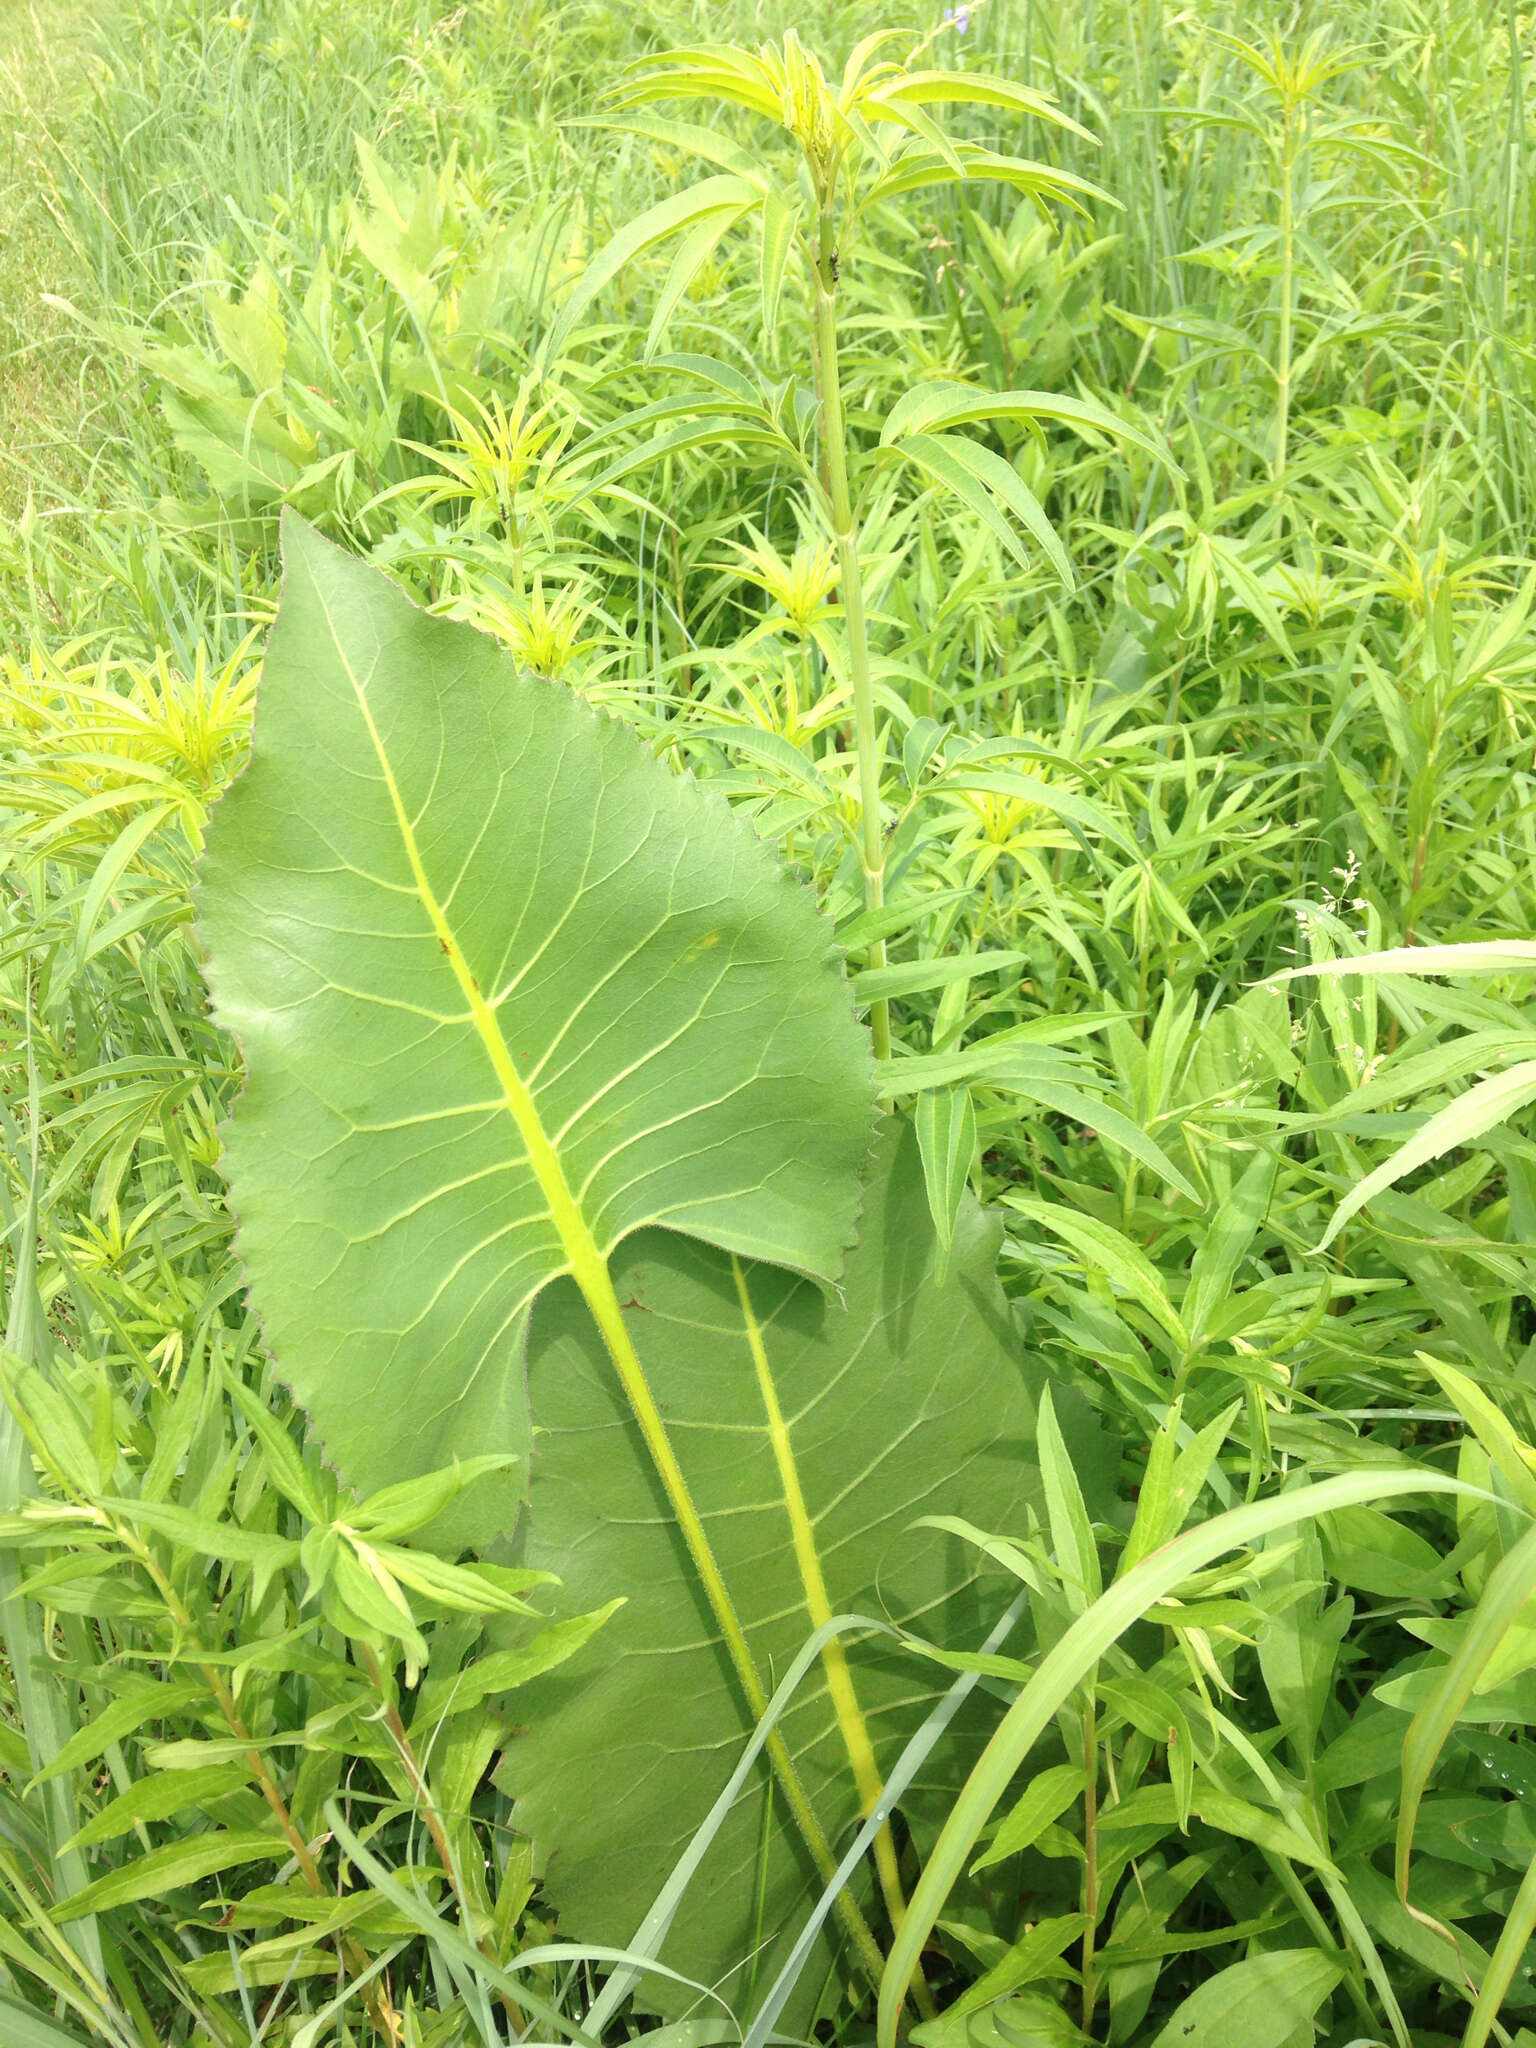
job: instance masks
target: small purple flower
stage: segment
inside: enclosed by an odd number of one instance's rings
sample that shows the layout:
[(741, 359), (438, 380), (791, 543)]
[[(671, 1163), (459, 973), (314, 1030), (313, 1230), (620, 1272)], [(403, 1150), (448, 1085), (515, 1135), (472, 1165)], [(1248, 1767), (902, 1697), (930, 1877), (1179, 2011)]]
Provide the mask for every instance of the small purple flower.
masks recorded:
[(962, 6), (957, 9), (951, 8), (944, 11), (943, 21), (946, 26), (952, 26), (958, 34), (963, 35), (967, 32), (970, 16), (970, 7)]

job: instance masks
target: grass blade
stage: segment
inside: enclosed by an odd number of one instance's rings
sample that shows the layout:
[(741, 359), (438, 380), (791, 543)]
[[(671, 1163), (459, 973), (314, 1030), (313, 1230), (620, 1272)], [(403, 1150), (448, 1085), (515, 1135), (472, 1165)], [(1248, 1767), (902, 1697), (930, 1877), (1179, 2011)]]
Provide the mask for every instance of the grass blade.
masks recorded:
[(1279, 1529), (1352, 1505), (1414, 1493), (1477, 1493), (1458, 1481), (1422, 1470), (1347, 1473), (1272, 1499), (1231, 1510), (1172, 1542), (1117, 1583), (1076, 1620), (1046, 1657), (1009, 1711), (961, 1791), (922, 1874), (890, 1952), (880, 1991), (878, 2031), (879, 2048), (893, 2048), (907, 1988), (924, 1946), (985, 1824), (1041, 1732), (1110, 1646), (1148, 1609), (1187, 1577), (1227, 1551), (1257, 1541)]
[(1415, 1715), (1404, 1738), (1402, 1793), (1396, 1828), (1395, 1869), (1399, 1894), (1406, 1903), (1413, 1836), (1423, 1795), (1436, 1759), (1494, 1652), (1536, 1589), (1536, 1528), (1534, 1524), (1493, 1569), (1462, 1641), (1443, 1669), (1432, 1693)]

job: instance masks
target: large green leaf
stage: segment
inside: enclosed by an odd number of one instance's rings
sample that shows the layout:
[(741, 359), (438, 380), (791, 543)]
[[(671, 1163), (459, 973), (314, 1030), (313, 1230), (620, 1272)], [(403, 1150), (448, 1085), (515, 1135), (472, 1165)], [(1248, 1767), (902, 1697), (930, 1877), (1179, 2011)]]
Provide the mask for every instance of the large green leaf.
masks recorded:
[(1275, 1950), (1249, 1957), (1217, 1973), (1186, 1998), (1157, 2037), (1154, 2048), (1243, 2048), (1288, 2048), (1310, 2038), (1313, 2014), (1345, 1974), (1342, 1966), (1315, 1949)]
[[(423, 613), (388, 581), (287, 518), (283, 596), (261, 683), (252, 761), (213, 817), (198, 904), (217, 1016), (241, 1041), (250, 1075), (225, 1137), (242, 1254), (274, 1355), (345, 1478), (365, 1490), (442, 1467), (464, 1453), (525, 1445), (521, 1353), (528, 1305), (545, 1284), (573, 1272), (611, 1331), (618, 1322), (606, 1261), (627, 1234), (658, 1224), (831, 1283), (857, 1227), (858, 1181), (872, 1118), (871, 1062), (830, 937), (811, 900), (724, 805), (659, 765), (629, 732), (557, 686), (527, 675), (473, 628)], [(455, 1510), (454, 1536), (478, 1540), (511, 1523), (511, 1481), (484, 1480)]]
[[(834, 1612), (882, 1616), (949, 1645), (979, 1643), (988, 1606), (979, 1552), (914, 1524), (920, 1516), (964, 1513), (990, 1527), (1019, 1528), (1026, 1498), (1038, 1495), (1033, 1449), (1035, 1398), (994, 1268), (999, 1226), (965, 1198), (942, 1284), (918, 1143), (905, 1124), (884, 1139), (868, 1184), (864, 1228), (838, 1304), (794, 1276), (652, 1232), (626, 1246), (619, 1285), (633, 1335), (760, 1668), (781, 1674), (816, 1626)], [(527, 1561), (560, 1574), (573, 1613), (624, 1591), (628, 1603), (561, 1673), (522, 1691), (503, 1777), (545, 1859), (545, 1880), (566, 1937), (623, 1947), (724, 1784), (753, 1725), (710, 1616), (685, 1569), (682, 1543), (579, 1295), (564, 1284), (543, 1296), (532, 1318), (529, 1382), (536, 1437)], [(684, 1901), (661, 1959), (741, 2005), (749, 1966), (766, 1987), (809, 1906), (814, 1872), (777, 1802), (765, 1821), (766, 1779), (741, 1797)], [(860, 1808), (833, 1689), (847, 1677), (881, 1777), (949, 1677), (879, 1638), (864, 1638), (809, 1679), (783, 1727), (828, 1838), (837, 1841)], [(958, 1727), (904, 1805), (917, 1822), (941, 1816), (980, 1743)], [(823, 1949), (785, 2023), (797, 2026), (831, 1959)], [(666, 2010), (668, 1986), (654, 1980), (645, 1995)]]

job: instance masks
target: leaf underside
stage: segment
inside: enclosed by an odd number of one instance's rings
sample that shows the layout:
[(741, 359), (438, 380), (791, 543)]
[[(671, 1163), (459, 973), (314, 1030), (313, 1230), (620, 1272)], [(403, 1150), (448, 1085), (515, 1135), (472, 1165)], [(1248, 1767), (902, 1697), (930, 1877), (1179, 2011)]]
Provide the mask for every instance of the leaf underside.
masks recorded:
[[(343, 1477), (365, 1491), (485, 1450), (527, 1448), (521, 1357), (529, 1302), (580, 1257), (595, 1270), (630, 1232), (657, 1225), (833, 1283), (857, 1226), (858, 1186), (872, 1115), (870, 1058), (829, 931), (810, 898), (722, 802), (663, 767), (625, 730), (558, 686), (524, 673), (474, 628), (422, 612), (390, 582), (287, 517), (283, 598), (264, 669), (251, 763), (214, 813), (197, 901), (216, 1016), (241, 1042), (250, 1078), (224, 1135), (242, 1256), (273, 1354)], [(507, 1479), (470, 1489), (442, 1540), (478, 1543), (511, 1526), (520, 1487)]]
[[(947, 1644), (976, 1644), (1013, 1586), (978, 1577), (978, 1555), (948, 1536), (910, 1526), (922, 1515), (963, 1515), (988, 1528), (1018, 1529), (1035, 1489), (1034, 1392), (994, 1270), (999, 1229), (966, 1198), (943, 1285), (916, 1138), (905, 1125), (884, 1138), (867, 1186), (863, 1235), (848, 1261), (841, 1304), (794, 1276), (758, 1264), (740, 1269), (758, 1323), (831, 1612), (871, 1614)], [(525, 1561), (562, 1577), (561, 1606), (575, 1613), (622, 1591), (628, 1602), (571, 1664), (520, 1693), (502, 1780), (542, 1855), (546, 1886), (566, 1938), (625, 1946), (730, 1773), (752, 1726), (658, 1487), (581, 1298), (565, 1283), (543, 1296), (532, 1317), (528, 1386), (537, 1435)], [(807, 1590), (730, 1257), (660, 1232), (627, 1244), (615, 1272), (626, 1317), (761, 1670), (780, 1676), (821, 1618)], [(662, 1959), (691, 1978), (716, 1986), (739, 2011), (769, 1984), (818, 1887), (781, 1806), (765, 1828), (766, 1779), (745, 1791), (684, 1901)], [(867, 1635), (850, 1650), (851, 1675), (883, 1774), (950, 1676), (884, 1638)], [(830, 1840), (843, 1841), (859, 1809), (823, 1668), (816, 1667), (782, 1725)], [(945, 1810), (994, 1714), (981, 1702), (903, 1805), (920, 1839)], [(807, 1971), (783, 2024), (800, 2028), (835, 1958), (825, 1947)], [(688, 1995), (654, 1978), (640, 2002), (674, 2012)]]

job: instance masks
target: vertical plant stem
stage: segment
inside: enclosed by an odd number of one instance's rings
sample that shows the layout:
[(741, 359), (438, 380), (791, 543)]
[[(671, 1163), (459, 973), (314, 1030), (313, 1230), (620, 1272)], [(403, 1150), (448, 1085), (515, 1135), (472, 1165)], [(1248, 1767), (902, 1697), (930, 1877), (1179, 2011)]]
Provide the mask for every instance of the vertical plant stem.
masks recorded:
[(1294, 215), (1296, 152), (1295, 143), (1296, 106), (1287, 95), (1282, 108), (1281, 182), (1279, 231), (1281, 272), (1276, 374), (1277, 395), (1276, 420), (1277, 445), (1272, 471), (1276, 483), (1283, 481), (1286, 470), (1292, 378), (1294, 275)]
[(361, 1662), (382, 1703), (385, 1723), (450, 1886), (457, 1901), (467, 1937), (473, 1939), (473, 1914), (470, 1898), (447, 1836), (443, 1818), (431, 1793), (397, 1706), (389, 1693), (379, 1660), (369, 1643), (358, 1641), (356, 1646)]
[(112, 1533), (150, 1578), (180, 1636), (192, 1646), (188, 1655), (216, 1702), (220, 1713), (235, 1740), (248, 1746), (244, 1756), (260, 1791), (288, 1843), (302, 1878), (313, 1893), (324, 1896), (325, 1887), (312, 1853), (239, 1710), (233, 1694), (217, 1667), (198, 1659), (196, 1622), (146, 1541), (124, 1523), (112, 1521)]
[[(885, 845), (881, 814), (881, 760), (869, 660), (868, 638), (859, 550), (859, 530), (848, 485), (846, 423), (841, 391), (836, 328), (837, 254), (830, 210), (823, 208), (816, 266), (815, 340), (822, 409), (824, 450), (845, 617), (849, 671), (853, 694), (860, 814), (860, 857), (864, 876), (866, 910), (877, 911), (884, 903)], [(890, 1053), (889, 1004), (882, 998), (871, 1004), (870, 1027), (876, 1058), (884, 1060)], [(885, 965), (886, 945), (882, 937), (871, 944), (867, 957), (871, 968)]]
[[(43, 1623), (21, 1594), (21, 1563), (16, 1551), (0, 1552), (0, 1630), (34, 1777), (50, 1765), (73, 1731), (72, 1701), (50, 1659)], [(29, 1088), (28, 1181), (25, 1201), (15, 1226), (11, 1292), (4, 1325), (4, 1345), (14, 1355), (44, 1372), (51, 1350), (36, 1271), (42, 1177), (39, 1143), (42, 1116), (40, 1079), (32, 1045), (31, 975), (27, 981), (27, 1061)], [(55, 1897), (61, 1900), (84, 1888), (90, 1877), (82, 1849), (59, 1850), (81, 1824), (69, 1778), (56, 1776), (37, 1790), (47, 1841), (55, 1862)], [(0, 1509), (13, 1513), (36, 1489), (32, 1463), (20, 1421), (6, 1402), (0, 1402)], [(65, 1924), (64, 1936), (104, 1994), (106, 1970), (97, 1918), (90, 1913)]]
[[(246, 1745), (245, 1758), (260, 1792), (281, 1829), (303, 1881), (314, 1896), (325, 1897), (328, 1891), (312, 1852), (237, 1705), (233, 1693), (216, 1666), (198, 1660), (196, 1623), (148, 1544), (127, 1524), (112, 1522), (113, 1533), (154, 1584), (178, 1632), (191, 1645), (190, 1658), (213, 1697), (234, 1739)], [(401, 2041), (400, 2024), (384, 1983), (368, 1982), (363, 1991), (364, 2002), (377, 2026), (391, 2044)], [(339, 1944), (353, 1972), (365, 1971), (369, 1958), (354, 1936), (344, 1933)]]
[(1082, 2024), (1084, 2032), (1091, 2035), (1097, 1995), (1095, 1960), (1096, 1929), (1099, 1912), (1099, 1874), (1097, 1864), (1097, 1796), (1098, 1760), (1095, 1700), (1090, 1690), (1083, 1717), (1083, 1735), (1085, 1772), (1083, 1845), (1085, 1861), (1083, 1884), (1083, 1909), (1085, 1924), (1082, 1939), (1081, 1972)]
[[(691, 638), (687, 621), (685, 581), (681, 555), (679, 526), (674, 522), (670, 532), (670, 544), (675, 613), (679, 632), (684, 645), (689, 645)], [(685, 698), (691, 698), (693, 693), (693, 670), (691, 664), (685, 662), (679, 673), (680, 690)]]
[[(476, 1933), (476, 1917), (465, 1876), (449, 1840), (443, 1815), (435, 1800), (394, 1699), (390, 1696), (379, 1660), (371, 1646), (358, 1640), (355, 1647), (384, 1708), (384, 1720), (416, 1799), (459, 1910), (465, 1937), (493, 1963), (496, 1959), (486, 1941)], [(505, 1990), (498, 1992), (498, 1999), (514, 2030), (519, 2022), (519, 2013)]]

